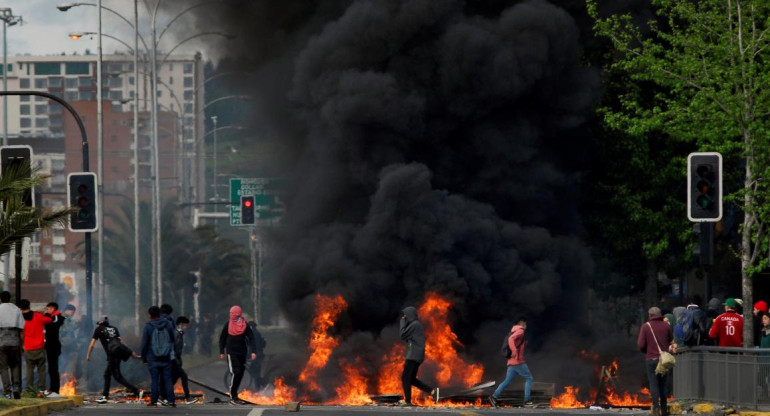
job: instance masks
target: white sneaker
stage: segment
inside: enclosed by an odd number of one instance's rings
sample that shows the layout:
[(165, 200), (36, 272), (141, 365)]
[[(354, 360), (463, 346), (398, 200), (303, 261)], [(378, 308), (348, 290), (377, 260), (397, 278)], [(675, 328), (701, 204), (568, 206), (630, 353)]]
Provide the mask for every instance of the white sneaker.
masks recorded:
[(186, 403), (184, 404), (189, 404), (187, 405), (198, 403), (200, 400), (200, 398), (190, 398), (184, 402)]
[(46, 395), (47, 398), (61, 398), (62, 396), (55, 392), (49, 392)]
[(108, 403), (106, 396), (102, 396), (95, 400), (95, 402), (100, 404), (104, 404)]
[(138, 401), (141, 402), (144, 396), (145, 391), (143, 389), (139, 389), (137, 396), (138, 396)]

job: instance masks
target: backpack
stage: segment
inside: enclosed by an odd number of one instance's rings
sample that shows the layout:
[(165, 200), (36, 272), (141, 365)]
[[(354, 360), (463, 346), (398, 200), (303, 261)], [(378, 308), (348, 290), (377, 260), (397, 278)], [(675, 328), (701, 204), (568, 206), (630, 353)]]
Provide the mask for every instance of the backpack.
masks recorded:
[(503, 341), (503, 343), (500, 351), (502, 356), (506, 358), (511, 358), (512, 354), (512, 350), (510, 349), (508, 341), (513, 332), (508, 332)]
[(168, 331), (166, 327), (160, 328), (156, 327), (153, 332), (151, 340), (151, 346), (153, 354), (157, 358), (169, 358), (171, 355), (173, 349), (173, 345), (170, 338)]
[(695, 311), (692, 309), (686, 309), (678, 319), (674, 328), (674, 336), (679, 339), (687, 345), (694, 345), (697, 341), (697, 337), (695, 337), (695, 329), (693, 324)]

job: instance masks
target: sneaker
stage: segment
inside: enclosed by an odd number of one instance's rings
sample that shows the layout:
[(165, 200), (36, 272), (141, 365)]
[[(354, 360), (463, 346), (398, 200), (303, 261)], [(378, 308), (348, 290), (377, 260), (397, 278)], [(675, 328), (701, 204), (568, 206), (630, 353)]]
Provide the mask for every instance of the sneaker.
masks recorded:
[(431, 395), (434, 400), (434, 403), (438, 403), (439, 401), (440, 395), (440, 391), (438, 386), (431, 391)]
[(21, 399), (21, 393), (18, 391), (13, 391), (12, 395), (13, 397), (13, 399)]
[(493, 395), (487, 396), (490, 403), (493, 408), (497, 408), (498, 407), (498, 403), (496, 398)]
[(153, 408), (157, 408), (158, 407), (157, 403), (149, 403), (145, 406)]
[(243, 405), (248, 404), (244, 401), (236, 398), (237, 399), (231, 399), (229, 400), (229, 404), (234, 405)]
[(399, 406), (402, 407), (411, 407), (412, 405), (412, 404), (407, 402), (404, 400), (400, 400), (398, 403)]
[(47, 398), (61, 398), (62, 396), (55, 392), (48, 392), (46, 395)]
[(95, 403), (102, 404), (104, 404), (108, 403), (107, 397), (105, 396), (101, 396), (95, 400)]
[(198, 403), (200, 400), (200, 398), (187, 398), (185, 402), (185, 404), (189, 405), (192, 404)]
[(172, 403), (171, 403), (164, 399), (159, 399), (159, 403), (163, 406), (167, 406), (168, 407), (172, 406)]
[(534, 408), (535, 407), (534, 403), (530, 400), (531, 401), (527, 401), (524, 403), (524, 407), (530, 408)]
[(142, 401), (142, 400), (144, 396), (145, 391), (143, 389), (139, 389), (136, 394), (137, 398), (138, 396), (138, 401)]

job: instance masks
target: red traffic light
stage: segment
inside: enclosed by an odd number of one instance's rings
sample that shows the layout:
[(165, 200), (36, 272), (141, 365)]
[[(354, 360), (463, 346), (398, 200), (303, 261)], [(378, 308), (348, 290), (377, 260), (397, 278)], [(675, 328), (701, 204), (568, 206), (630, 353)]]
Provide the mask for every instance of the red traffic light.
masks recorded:
[(243, 201), (245, 209), (246, 208), (250, 208), (252, 205), (252, 201), (250, 199), (246, 199)]

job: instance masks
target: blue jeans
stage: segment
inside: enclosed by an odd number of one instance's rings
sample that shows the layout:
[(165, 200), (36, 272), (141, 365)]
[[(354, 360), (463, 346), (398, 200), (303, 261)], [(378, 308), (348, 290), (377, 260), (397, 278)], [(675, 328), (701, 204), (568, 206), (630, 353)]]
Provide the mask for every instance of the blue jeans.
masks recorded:
[(646, 372), (650, 386), (649, 388), (652, 401), (653, 410), (658, 409), (659, 414), (663, 416), (667, 415), (667, 375), (658, 375), (654, 373), (659, 360), (657, 359), (652, 360), (646, 360)]
[(171, 361), (161, 361), (151, 360), (147, 362), (151, 377), (151, 403), (157, 403), (160, 393), (160, 378), (163, 377), (166, 398), (169, 403), (174, 404), (174, 387), (172, 379), (172, 372)]
[(533, 378), (525, 362), (521, 364), (508, 366), (505, 379), (498, 387), (493, 394), (494, 398), (498, 398), (506, 387), (511, 383), (517, 374), (521, 375), (525, 379), (524, 396), (524, 402), (530, 401), (531, 397), (531, 387), (533, 380)]

